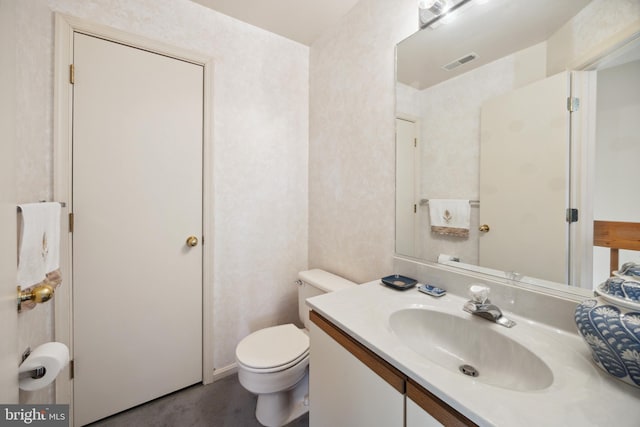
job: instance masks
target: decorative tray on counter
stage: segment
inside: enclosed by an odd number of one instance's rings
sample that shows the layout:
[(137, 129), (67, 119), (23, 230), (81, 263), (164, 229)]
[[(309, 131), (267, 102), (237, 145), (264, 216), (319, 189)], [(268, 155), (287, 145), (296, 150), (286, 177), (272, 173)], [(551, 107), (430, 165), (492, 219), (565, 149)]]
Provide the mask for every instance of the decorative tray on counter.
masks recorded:
[(383, 284), (392, 288), (400, 290), (405, 290), (413, 287), (417, 284), (417, 280), (405, 276), (399, 275), (391, 275), (382, 278), (381, 281)]

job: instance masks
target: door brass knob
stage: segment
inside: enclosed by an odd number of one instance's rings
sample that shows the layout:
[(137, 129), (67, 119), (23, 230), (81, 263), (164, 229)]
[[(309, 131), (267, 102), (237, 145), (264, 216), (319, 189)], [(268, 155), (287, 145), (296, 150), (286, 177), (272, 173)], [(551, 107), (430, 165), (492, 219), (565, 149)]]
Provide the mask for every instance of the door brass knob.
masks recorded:
[(197, 246), (198, 242), (198, 238), (195, 236), (189, 236), (186, 241), (187, 246), (192, 247), (193, 247)]
[(490, 230), (490, 229), (489, 225), (485, 224), (481, 225), (479, 228), (480, 233), (481, 232), (489, 232)]

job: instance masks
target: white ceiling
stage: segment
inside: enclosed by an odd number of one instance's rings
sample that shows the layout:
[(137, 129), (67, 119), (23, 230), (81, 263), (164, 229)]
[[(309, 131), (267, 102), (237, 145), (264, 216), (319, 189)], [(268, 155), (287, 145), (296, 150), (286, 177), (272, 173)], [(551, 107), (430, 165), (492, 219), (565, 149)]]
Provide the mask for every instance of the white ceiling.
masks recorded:
[(321, 35), (323, 31), (336, 23), (359, 1), (357, 0), (240, 0), (191, 0), (193, 1), (227, 15), (306, 45), (310, 45)]

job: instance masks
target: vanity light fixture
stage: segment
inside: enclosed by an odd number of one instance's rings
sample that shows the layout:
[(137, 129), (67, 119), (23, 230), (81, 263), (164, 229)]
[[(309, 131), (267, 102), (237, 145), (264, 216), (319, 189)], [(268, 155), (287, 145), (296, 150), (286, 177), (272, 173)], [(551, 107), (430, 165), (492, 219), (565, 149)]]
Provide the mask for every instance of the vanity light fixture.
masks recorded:
[(427, 10), (436, 16), (442, 15), (448, 8), (448, 4), (446, 0), (424, 0), (420, 1), (419, 8), (422, 10)]
[(436, 23), (441, 20), (444, 22), (452, 20), (452, 13), (473, 0), (422, 0), (419, 4), (419, 24), (421, 29), (432, 26)]

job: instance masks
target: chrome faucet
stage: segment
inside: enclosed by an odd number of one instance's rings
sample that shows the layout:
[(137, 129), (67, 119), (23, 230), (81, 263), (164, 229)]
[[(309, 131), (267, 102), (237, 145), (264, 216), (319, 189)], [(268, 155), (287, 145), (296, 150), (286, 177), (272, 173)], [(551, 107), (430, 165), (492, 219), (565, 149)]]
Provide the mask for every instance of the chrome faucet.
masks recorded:
[(503, 315), (499, 307), (493, 304), (488, 300), (489, 288), (478, 285), (472, 285), (469, 290), (471, 299), (464, 304), (463, 310), (469, 313), (474, 314), (501, 325), (510, 328), (517, 324)]

